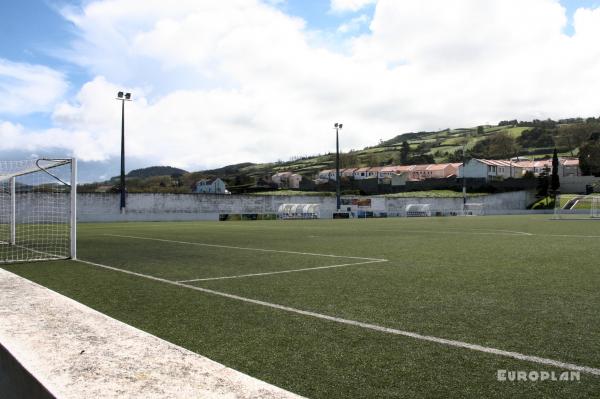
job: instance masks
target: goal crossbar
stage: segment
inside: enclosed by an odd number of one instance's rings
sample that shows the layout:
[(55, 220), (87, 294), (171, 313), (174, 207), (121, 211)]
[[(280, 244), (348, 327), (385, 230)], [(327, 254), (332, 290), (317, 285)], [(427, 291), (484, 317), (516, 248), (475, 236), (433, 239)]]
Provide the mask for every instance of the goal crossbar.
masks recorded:
[(43, 158), (38, 160), (28, 161), (4, 161), (5, 165), (3, 164), (0, 168), (0, 181), (10, 179), (16, 177), (21, 176), (40, 171), (48, 171), (59, 166), (66, 165), (72, 162), (72, 159), (49, 159)]

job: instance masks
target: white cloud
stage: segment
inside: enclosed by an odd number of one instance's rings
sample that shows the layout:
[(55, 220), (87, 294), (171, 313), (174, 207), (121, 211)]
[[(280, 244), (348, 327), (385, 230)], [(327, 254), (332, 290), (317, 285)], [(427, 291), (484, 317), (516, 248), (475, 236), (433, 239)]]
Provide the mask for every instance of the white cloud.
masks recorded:
[(41, 149), (48, 151), (69, 149), (75, 155), (85, 161), (104, 160), (104, 156), (96, 157), (100, 153), (96, 150), (101, 147), (102, 142), (95, 140), (89, 131), (66, 130), (58, 128), (35, 130), (26, 129), (22, 125), (13, 123), (6, 121), (0, 121), (0, 141), (1, 145), (0, 150), (5, 151), (28, 151), (35, 152)]
[(254, 0), (207, 1), (183, 0), (169, 4), (159, 0), (112, 0), (90, 2), (82, 11), (65, 13), (81, 33), (70, 54), (71, 58), (98, 76), (81, 88), (74, 102), (58, 104), (53, 114), (55, 129), (27, 133), (23, 127), (4, 123), (2, 133), (7, 140), (14, 136), (32, 151), (49, 143), (63, 145), (84, 159), (101, 160), (119, 154), (120, 104), (113, 99), (122, 84), (134, 93), (134, 101), (127, 104), (127, 151), (130, 156), (146, 160), (148, 164), (170, 164), (191, 169), (247, 161), (270, 161), (295, 155), (323, 153), (334, 149), (333, 122), (343, 121), (342, 145), (345, 149), (362, 147), (402, 132), (474, 125), (509, 118), (522, 119), (597, 115), (600, 108), (600, 47), (600, 9), (579, 9), (574, 16), (575, 32), (572, 38), (562, 33), (567, 21), (564, 10), (556, 0), (422, 0), (418, 1), (378, 0), (369, 33), (349, 40), (343, 54), (318, 46), (302, 20), (287, 15), (268, 4)]
[(63, 75), (59, 72), (41, 65), (33, 65), (25, 63), (18, 63), (0, 58), (0, 113), (23, 115), (35, 112), (41, 112), (50, 110), (55, 102), (64, 94), (67, 89), (67, 84)]
[(377, 0), (331, 0), (330, 5), (331, 9), (336, 12), (341, 12), (350, 11), (355, 12), (365, 7), (365, 6), (377, 3)]
[(363, 14), (350, 20), (340, 25), (337, 30), (340, 33), (346, 34), (352, 32), (358, 31), (362, 26), (368, 23), (370, 19), (366, 14)]

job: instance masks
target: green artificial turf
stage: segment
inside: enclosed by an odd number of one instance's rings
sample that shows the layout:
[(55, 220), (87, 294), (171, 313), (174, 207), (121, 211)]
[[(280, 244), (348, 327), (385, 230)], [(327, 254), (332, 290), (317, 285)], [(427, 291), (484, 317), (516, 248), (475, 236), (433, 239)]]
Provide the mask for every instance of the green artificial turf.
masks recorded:
[[(549, 221), (549, 216), (491, 217), (346, 220), (80, 224), (79, 229), (79, 258), (170, 280), (182, 280), (269, 272), (361, 262), (349, 257), (384, 258), (385, 262), (326, 269), (189, 283), (200, 287), (328, 315), (592, 367), (600, 368), (600, 261), (600, 221)], [(71, 261), (7, 265), (5, 268), (73, 298), (111, 316), (239, 370), (305, 396), (322, 398), (383, 397), (594, 397), (600, 388), (600, 377), (582, 373), (580, 382), (497, 382), (497, 369), (561, 371), (555, 368), (341, 324), (231, 299)], [(342, 258), (275, 252), (250, 251), (241, 247), (338, 255)], [(183, 242), (155, 241), (114, 236), (123, 235)], [(239, 248), (187, 244), (198, 243)]]

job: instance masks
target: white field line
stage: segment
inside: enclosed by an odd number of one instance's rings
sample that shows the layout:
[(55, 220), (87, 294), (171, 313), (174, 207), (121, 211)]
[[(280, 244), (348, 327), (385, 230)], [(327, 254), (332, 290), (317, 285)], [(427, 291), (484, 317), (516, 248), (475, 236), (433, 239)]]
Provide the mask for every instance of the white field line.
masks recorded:
[(561, 234), (539, 234), (540, 236), (551, 237), (556, 237), (577, 238), (600, 238), (600, 235), (579, 235)]
[(384, 230), (380, 229), (375, 231), (385, 232), (406, 233), (439, 234), (462, 235), (482, 235), (505, 236), (533, 236), (537, 234), (517, 231), (500, 230), (496, 231), (478, 231), (458, 230), (454, 231), (434, 230), (418, 230), (402, 229), (400, 228), (395, 230), (389, 229)]
[(440, 234), (460, 235), (464, 234), (473, 235), (489, 235), (508, 236), (549, 237), (582, 238), (600, 238), (600, 235), (587, 235), (565, 234), (557, 234), (535, 233), (522, 232), (518, 231), (502, 230), (491, 231), (487, 230), (479, 231), (469, 231), (463, 230), (459, 231), (429, 230), (415, 230), (399, 229), (395, 230), (387, 229), (385, 230), (379, 229), (374, 231), (385, 232), (408, 233)]
[(374, 260), (370, 261), (332, 265), (298, 269), (294, 269), (279, 271), (258, 273), (228, 276), (219, 277), (201, 278), (196, 279), (184, 280), (176, 281), (179, 283), (184, 283), (206, 281), (220, 280), (262, 276), (279, 274), (300, 272), (325, 269), (346, 267), (350, 266), (371, 264), (376, 263), (387, 262), (387, 260)]
[(517, 235), (525, 235), (530, 236), (535, 234), (533, 233), (518, 231), (509, 230), (495, 229), (470, 229), (468, 230), (474, 231), (478, 231), (490, 233), (505, 233)]
[(435, 337), (381, 326), (327, 315), (276, 304), (244, 297), (164, 279), (92, 262), (80, 260), (75, 261), (87, 264), (148, 279), (231, 299), (302, 315), (379, 332), (408, 337), (422, 341), (426, 341), (448, 346), (471, 350), (508, 358), (560, 368), (566, 370), (577, 371), (598, 376), (600, 376), (600, 368), (596, 368), (574, 364), (536, 356), (527, 355), (516, 352), (509, 351), (453, 340)]
[[(47, 256), (47, 258), (22, 259), (16, 259), (0, 260), (0, 264), (7, 263), (15, 263), (36, 262), (41, 261), (54, 260), (69, 259), (69, 257), (61, 256), (42, 251), (35, 250), (21, 245), (15, 244), (8, 244), (14, 247), (18, 247), (28, 251), (36, 253)], [(0, 244), (4, 244), (2, 241)]]
[(202, 243), (182, 241), (145, 237), (111, 234), (103, 234), (107, 236), (136, 239), (140, 240), (144, 240), (173, 243), (191, 245), (208, 247), (232, 249), (252, 251), (263, 252), (278, 253), (325, 257), (337, 258), (352, 259), (371, 261), (387, 261), (386, 259), (348, 256), (303, 252), (279, 250), (244, 247)]

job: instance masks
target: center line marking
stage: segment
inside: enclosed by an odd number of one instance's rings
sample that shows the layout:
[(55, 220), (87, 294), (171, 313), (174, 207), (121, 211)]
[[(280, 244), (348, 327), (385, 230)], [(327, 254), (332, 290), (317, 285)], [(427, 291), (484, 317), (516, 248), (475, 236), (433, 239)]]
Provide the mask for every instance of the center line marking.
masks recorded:
[(332, 265), (316, 267), (297, 269), (292, 269), (280, 271), (246, 274), (242, 275), (228, 276), (218, 277), (200, 278), (196, 279), (184, 280), (176, 281), (179, 283), (184, 283), (204, 281), (208, 281), (241, 278), (250, 277), (271, 275), (297, 272), (317, 270), (333, 268), (338, 268), (351, 266), (358, 265), (363, 265), (377, 263), (387, 262), (387, 260), (373, 260), (371, 261)]
[(279, 253), (313, 256), (328, 257), (335, 258), (354, 259), (370, 261), (387, 261), (386, 259), (376, 258), (361, 257), (326, 254), (292, 251), (279, 250), (244, 247), (232, 246), (215, 244), (211, 244), (192, 242), (146, 237), (112, 234), (104, 234), (104, 236), (127, 238), (142, 240), (176, 243), (181, 244), (209, 247), (244, 250), (251, 251)]
[(190, 285), (153, 276), (88, 261), (82, 260), (75, 260), (75, 261), (97, 267), (132, 275), (205, 293), (253, 304), (320, 319), (380, 332), (413, 338), (418, 340), (485, 353), (559, 368), (568, 370), (577, 371), (597, 376), (600, 376), (600, 368), (589, 367), (536, 356), (527, 355), (516, 352), (508, 351), (455, 340), (448, 339), (425, 335), (413, 332), (396, 329), (358, 321), (341, 318), (267, 302), (209, 289)]

